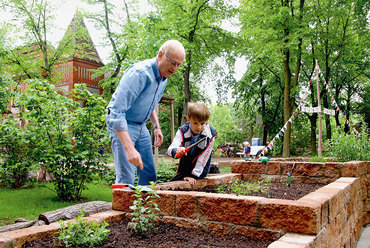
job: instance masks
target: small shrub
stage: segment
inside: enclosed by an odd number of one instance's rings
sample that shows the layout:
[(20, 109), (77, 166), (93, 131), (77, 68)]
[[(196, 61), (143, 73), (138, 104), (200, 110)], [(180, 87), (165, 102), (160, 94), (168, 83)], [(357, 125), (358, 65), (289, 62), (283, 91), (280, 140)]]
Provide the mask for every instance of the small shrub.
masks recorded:
[(362, 124), (361, 133), (356, 134), (352, 128), (349, 133), (345, 133), (341, 130), (334, 129), (333, 135), (331, 140), (326, 141), (325, 144), (328, 149), (327, 155), (329, 156), (338, 158), (341, 161), (370, 161), (370, 143), (369, 139), (368, 130), (365, 124)]
[(86, 214), (82, 211), (81, 215), (75, 218), (76, 223), (68, 222), (64, 226), (63, 221), (57, 222), (61, 225), (61, 229), (58, 233), (58, 239), (62, 240), (67, 247), (75, 246), (80, 247), (93, 247), (96, 245), (101, 244), (104, 240), (108, 239), (108, 235), (110, 230), (105, 228), (110, 224), (104, 221), (100, 224), (96, 222), (89, 222), (85, 219), (81, 218)]
[(129, 207), (134, 211), (133, 213), (133, 217), (132, 221), (135, 225), (129, 230), (136, 233), (144, 234), (143, 233), (151, 230), (154, 228), (154, 224), (156, 220), (155, 211), (160, 212), (158, 206), (153, 200), (159, 197), (157, 193), (154, 189), (155, 183), (151, 182), (151, 186), (150, 188), (138, 186), (135, 189), (135, 194), (132, 196), (136, 198), (133, 203), (133, 205)]

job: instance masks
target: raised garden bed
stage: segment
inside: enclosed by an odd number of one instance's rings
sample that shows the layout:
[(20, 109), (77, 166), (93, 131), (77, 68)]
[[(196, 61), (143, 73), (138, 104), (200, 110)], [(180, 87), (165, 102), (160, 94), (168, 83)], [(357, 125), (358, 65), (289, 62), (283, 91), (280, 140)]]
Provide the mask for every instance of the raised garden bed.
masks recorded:
[[(319, 163), (284, 161), (272, 161), (265, 164), (261, 162), (235, 161), (232, 164), (232, 173), (209, 177), (203, 180), (199, 180), (193, 188), (188, 182), (181, 181), (159, 184), (157, 188), (160, 198), (157, 202), (163, 214), (162, 221), (183, 227), (199, 229), (220, 235), (229, 234), (241, 234), (253, 239), (277, 240), (268, 247), (287, 247), (294, 244), (298, 247), (354, 247), (363, 225), (369, 223), (368, 211), (366, 207), (368, 182), (367, 178), (369, 162), (353, 162), (341, 163), (337, 162)], [(175, 191), (180, 188), (197, 189), (210, 185), (221, 185), (235, 179), (259, 180), (268, 178), (277, 182), (286, 182), (288, 172), (292, 174), (292, 183), (320, 183), (328, 184), (297, 200), (272, 199), (263, 197), (249, 196), (240, 196), (189, 191)], [(129, 207), (132, 203), (132, 190), (121, 189), (113, 191), (112, 209), (130, 212)]]
[[(286, 161), (255, 162), (235, 161), (232, 165), (232, 173), (210, 176), (203, 180), (199, 180), (194, 187), (183, 181), (159, 184), (157, 188), (161, 197), (157, 202), (161, 210), (160, 222), (173, 224), (181, 228), (200, 230), (221, 236), (226, 235), (233, 238), (242, 235), (254, 240), (265, 240), (271, 243), (268, 248), (285, 247), (354, 247), (364, 225), (370, 222), (370, 201), (368, 197), (370, 173), (370, 163), (353, 161), (345, 163), (332, 162), (328, 163), (317, 163)], [(210, 185), (220, 185), (235, 179), (263, 179), (268, 178), (277, 182), (285, 182), (288, 172), (292, 173), (292, 183), (321, 183), (328, 184), (297, 200), (274, 199), (263, 197), (220, 194), (196, 192), (183, 192), (175, 190), (181, 188), (198, 189)], [(59, 228), (59, 223), (2, 233), (0, 237), (0, 247), (19, 247), (27, 241), (39, 239), (49, 236), (53, 236)], [(133, 191), (125, 189), (118, 189), (113, 191), (112, 209), (119, 210), (96, 214), (88, 218), (94, 221), (100, 221), (104, 219), (109, 222), (124, 220), (127, 213), (130, 215)]]

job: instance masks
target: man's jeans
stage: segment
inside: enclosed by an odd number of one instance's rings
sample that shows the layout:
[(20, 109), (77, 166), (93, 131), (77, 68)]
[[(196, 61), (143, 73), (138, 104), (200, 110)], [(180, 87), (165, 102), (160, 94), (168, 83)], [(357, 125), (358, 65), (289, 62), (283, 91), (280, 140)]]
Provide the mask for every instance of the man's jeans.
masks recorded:
[[(128, 121), (128, 131), (131, 139), (135, 147), (140, 154), (143, 162), (144, 167), (143, 171), (138, 168), (137, 167), (138, 185), (150, 185), (150, 181), (157, 181), (155, 166), (152, 150), (152, 144), (150, 135), (148, 130), (145, 124), (129, 123)], [(110, 128), (109, 124), (110, 116), (108, 113), (106, 121), (108, 132), (111, 143), (112, 152), (114, 157), (114, 161), (116, 174), (116, 183), (123, 184), (130, 184), (134, 185), (135, 181), (135, 168), (136, 166), (128, 162), (125, 151), (114, 129)]]

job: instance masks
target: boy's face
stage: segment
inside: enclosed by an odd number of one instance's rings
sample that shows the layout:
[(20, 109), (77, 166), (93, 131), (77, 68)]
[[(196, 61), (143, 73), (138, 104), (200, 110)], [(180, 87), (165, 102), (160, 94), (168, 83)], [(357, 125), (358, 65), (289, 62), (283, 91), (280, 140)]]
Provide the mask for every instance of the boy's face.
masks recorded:
[(200, 121), (194, 118), (190, 118), (187, 116), (186, 118), (189, 123), (190, 123), (190, 127), (193, 134), (197, 135), (201, 133), (204, 129), (205, 125), (208, 121)]

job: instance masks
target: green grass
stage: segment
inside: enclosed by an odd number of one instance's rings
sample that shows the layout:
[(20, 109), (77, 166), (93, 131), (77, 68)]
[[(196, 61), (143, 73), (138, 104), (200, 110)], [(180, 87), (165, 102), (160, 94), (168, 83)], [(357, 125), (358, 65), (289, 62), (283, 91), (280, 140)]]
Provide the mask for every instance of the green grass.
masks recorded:
[[(0, 188), (0, 226), (9, 224), (13, 224), (15, 219), (22, 217), (28, 220), (36, 220), (40, 214), (50, 211), (76, 204), (76, 202), (67, 202), (59, 201), (56, 196), (56, 193), (42, 186), (46, 186), (53, 189), (52, 183), (41, 183), (36, 185), (36, 187), (29, 189), (12, 190), (4, 188)], [(86, 201), (105, 201), (112, 202), (112, 191), (109, 186), (99, 183), (88, 183), (87, 186), (89, 188), (82, 193), (82, 197), (87, 197)]]
[(220, 173), (231, 172), (231, 167), (226, 167), (218, 169), (220, 170)]

